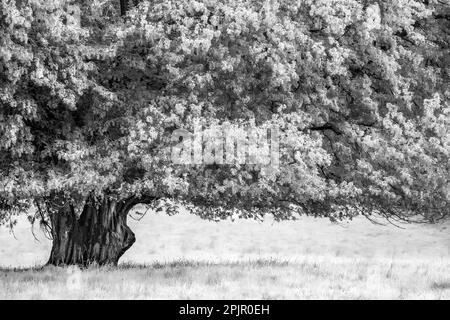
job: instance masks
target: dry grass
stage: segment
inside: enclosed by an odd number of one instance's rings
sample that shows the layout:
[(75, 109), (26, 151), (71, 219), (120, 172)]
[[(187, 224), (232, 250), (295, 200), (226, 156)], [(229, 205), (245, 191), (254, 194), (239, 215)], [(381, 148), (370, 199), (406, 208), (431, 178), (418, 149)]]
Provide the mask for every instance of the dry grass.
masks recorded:
[(91, 268), (87, 270), (55, 268), (30, 268), (30, 265), (41, 265), (47, 259), (50, 244), (41, 236), (41, 242), (35, 242), (24, 222), (16, 230), (17, 241), (5, 230), (0, 230), (0, 265), (4, 266), (0, 271), (0, 299), (137, 299), (341, 299), (450, 299), (450, 276), (448, 272), (450, 265), (449, 235), (447, 225), (429, 226), (406, 226), (406, 230), (387, 226), (376, 226), (360, 218), (349, 224), (337, 225), (325, 220), (304, 218), (299, 221), (282, 223), (246, 221), (212, 223), (184, 214), (172, 217), (151, 214), (138, 223), (129, 221), (139, 240), (125, 255), (119, 268)]
[(315, 257), (302, 260), (286, 262), (274, 260), (243, 261), (224, 263), (195, 262), (183, 260), (165, 264), (137, 265), (123, 264), (117, 268), (91, 268), (83, 271), (76, 268), (62, 268), (46, 267), (42, 269), (7, 269), (0, 271), (0, 299), (196, 299), (446, 299), (450, 298), (450, 278), (447, 274), (450, 266), (450, 260), (427, 263), (420, 261), (376, 261), (369, 259), (350, 259), (344, 258), (322, 259)]

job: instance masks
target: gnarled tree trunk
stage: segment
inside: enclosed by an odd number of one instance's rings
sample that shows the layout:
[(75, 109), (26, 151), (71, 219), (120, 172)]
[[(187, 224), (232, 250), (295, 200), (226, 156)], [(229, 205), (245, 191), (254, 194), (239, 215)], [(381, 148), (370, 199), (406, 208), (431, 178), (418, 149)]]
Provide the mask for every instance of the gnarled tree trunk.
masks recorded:
[(118, 202), (106, 199), (99, 203), (90, 198), (86, 203), (79, 219), (72, 208), (71, 209), (51, 215), (53, 244), (50, 258), (47, 264), (56, 265), (81, 265), (86, 266), (91, 264), (106, 265), (116, 265), (119, 259), (132, 245), (135, 241), (135, 235), (126, 223), (128, 213), (134, 203), (124, 201)]

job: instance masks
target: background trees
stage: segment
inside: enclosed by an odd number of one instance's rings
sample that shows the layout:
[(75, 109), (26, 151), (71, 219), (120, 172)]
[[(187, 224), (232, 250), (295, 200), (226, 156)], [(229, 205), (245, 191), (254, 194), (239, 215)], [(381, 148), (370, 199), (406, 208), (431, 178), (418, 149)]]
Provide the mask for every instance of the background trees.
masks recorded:
[[(11, 215), (25, 211), (33, 204), (42, 223), (48, 226), (54, 242), (50, 263), (115, 263), (135, 239), (126, 223), (127, 212), (136, 204), (143, 203), (160, 206), (159, 199), (177, 199), (203, 218), (220, 219), (236, 213), (243, 217), (261, 217), (269, 213), (280, 219), (294, 218), (296, 214), (308, 214), (336, 219), (377, 213), (389, 219), (435, 219), (445, 217), (449, 207), (449, 136), (448, 3), (437, 1), (365, 1), (361, 0), (303, 1), (282, 0), (276, 1), (142, 1), (120, 18), (119, 1), (55, 1), (51, 5), (37, 0), (19, 1), (1, 1), (0, 97), (1, 203), (3, 222), (11, 221)], [(180, 128), (191, 131), (199, 118), (204, 126), (227, 123), (261, 127), (275, 125), (280, 129), (280, 167), (271, 169), (261, 165), (175, 165), (170, 161), (171, 133)], [(176, 211), (176, 205), (165, 202), (171, 212)]]

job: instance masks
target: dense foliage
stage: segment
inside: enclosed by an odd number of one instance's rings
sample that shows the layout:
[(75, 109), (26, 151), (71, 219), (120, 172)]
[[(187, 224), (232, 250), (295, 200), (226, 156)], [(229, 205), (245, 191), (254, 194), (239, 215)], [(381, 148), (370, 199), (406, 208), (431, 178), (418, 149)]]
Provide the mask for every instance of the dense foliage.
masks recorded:
[[(377, 213), (389, 218), (411, 219), (417, 215), (430, 219), (442, 218), (449, 212), (450, 198), (450, 17), (449, 1), (381, 0), (219, 0), (163, 0), (142, 1), (120, 17), (118, 1), (22, 0), (0, 0), (0, 218), (5, 223), (34, 204), (44, 219), (66, 205), (79, 212), (88, 198), (124, 200), (156, 204), (156, 199), (178, 199), (204, 218), (219, 219), (236, 213), (244, 217), (259, 217), (269, 212), (280, 219), (309, 214), (336, 219)], [(264, 127), (275, 126), (280, 129), (280, 163), (278, 168), (268, 168), (264, 165), (218, 164), (175, 165), (170, 161), (171, 133), (180, 128), (191, 131), (199, 118), (204, 126), (230, 124)]]

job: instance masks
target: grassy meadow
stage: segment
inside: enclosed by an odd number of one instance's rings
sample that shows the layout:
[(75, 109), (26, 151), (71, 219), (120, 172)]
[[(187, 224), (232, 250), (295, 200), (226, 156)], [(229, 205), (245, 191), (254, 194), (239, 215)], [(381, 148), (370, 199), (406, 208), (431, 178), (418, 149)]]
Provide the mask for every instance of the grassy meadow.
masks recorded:
[(449, 224), (427, 225), (401, 225), (401, 229), (388, 224), (383, 226), (373, 224), (362, 218), (346, 223), (334, 224), (327, 220), (304, 217), (297, 221), (274, 222), (269, 220), (262, 222), (245, 220), (214, 222), (205, 221), (185, 213), (169, 216), (149, 212), (140, 222), (129, 218), (129, 224), (136, 233), (137, 242), (122, 258), (119, 267), (91, 268), (83, 271), (75, 267), (66, 268), (42, 267), (50, 253), (50, 241), (37, 231), (39, 241), (35, 240), (26, 221), (20, 221), (13, 235), (5, 228), (0, 228), (0, 299), (247, 299), (450, 299), (450, 241)]

